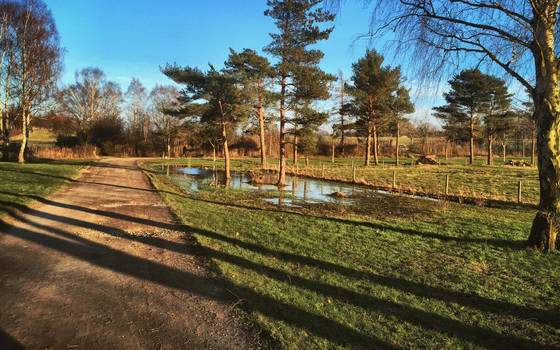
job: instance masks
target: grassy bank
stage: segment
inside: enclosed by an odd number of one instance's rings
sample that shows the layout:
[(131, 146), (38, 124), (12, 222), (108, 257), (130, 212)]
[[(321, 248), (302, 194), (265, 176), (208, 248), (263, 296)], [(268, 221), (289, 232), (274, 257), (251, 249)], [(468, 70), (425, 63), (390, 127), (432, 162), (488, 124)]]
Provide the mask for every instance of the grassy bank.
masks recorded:
[[(297, 209), (274, 206), (244, 192), (219, 189), (194, 196), (183, 193), (163, 175), (157, 173), (162, 167), (153, 165), (148, 174), (170, 208), (200, 245), (199, 250), (223, 276), (230, 291), (239, 297), (256, 322), (284, 348), (292, 349), (329, 348), (521, 348), (534, 349), (560, 346), (560, 322), (557, 317), (560, 306), (557, 292), (560, 287), (560, 253), (544, 254), (522, 247), (535, 212), (528, 209), (482, 208), (454, 203), (429, 201), (395, 196), (377, 196), (356, 209), (334, 204), (307, 205)], [(236, 160), (236, 166), (253, 166)]]
[[(461, 160), (455, 158), (440, 166), (411, 166), (412, 159), (402, 159), (403, 165), (395, 169), (393, 164), (394, 160), (383, 159), (383, 165), (364, 167), (362, 159), (336, 159), (334, 163), (327, 159), (309, 158), (309, 166), (305, 167), (305, 160), (300, 160), (297, 167), (288, 161), (288, 171), (302, 175), (335, 180), (352, 181), (354, 176), (352, 162), (355, 167), (355, 178), (357, 182), (380, 187), (392, 187), (394, 171), (396, 188), (410, 193), (441, 195), (445, 194), (446, 175), (449, 179), (448, 194), (468, 198), (492, 199), (511, 202), (517, 202), (519, 181), (522, 185), (521, 198), (522, 203), (537, 204), (539, 192), (538, 175), (536, 168), (522, 168), (499, 165), (490, 167), (480, 164), (469, 166), (458, 164)], [(198, 166), (215, 166), (223, 169), (223, 161), (219, 160), (214, 163), (207, 159), (196, 159), (188, 160), (183, 158), (163, 161), (167, 164), (176, 164)], [(261, 167), (258, 159), (233, 159), (232, 164), (232, 169), (242, 171), (257, 170)], [(277, 160), (270, 160), (271, 167), (277, 166)]]
[(17, 209), (19, 205), (29, 204), (34, 196), (43, 198), (51, 194), (70, 179), (76, 176), (81, 168), (90, 162), (86, 161), (50, 161), (48, 162), (39, 162), (35, 163), (19, 164), (11, 162), (0, 162), (0, 217), (10, 210)]

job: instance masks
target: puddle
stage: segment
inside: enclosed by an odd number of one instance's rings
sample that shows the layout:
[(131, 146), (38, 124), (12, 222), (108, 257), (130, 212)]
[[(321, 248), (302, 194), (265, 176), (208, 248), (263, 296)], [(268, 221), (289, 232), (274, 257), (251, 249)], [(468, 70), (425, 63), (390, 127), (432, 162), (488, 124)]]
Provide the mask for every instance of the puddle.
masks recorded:
[[(286, 175), (286, 185), (282, 187), (273, 184), (277, 179), (277, 173), (262, 174), (255, 183), (248, 174), (231, 172), (231, 180), (226, 182), (224, 171), (207, 168), (185, 167), (168, 167), (166, 171), (167, 175), (185, 191), (191, 193), (196, 193), (202, 190), (211, 190), (216, 187), (263, 192), (266, 201), (275, 204), (296, 207), (305, 204), (313, 204), (330, 203), (350, 205), (353, 198), (374, 194), (395, 195), (384, 191), (378, 191), (363, 185), (346, 184), (338, 182)], [(407, 195), (407, 197), (437, 200), (423, 197)], [(335, 192), (339, 196), (332, 196)]]

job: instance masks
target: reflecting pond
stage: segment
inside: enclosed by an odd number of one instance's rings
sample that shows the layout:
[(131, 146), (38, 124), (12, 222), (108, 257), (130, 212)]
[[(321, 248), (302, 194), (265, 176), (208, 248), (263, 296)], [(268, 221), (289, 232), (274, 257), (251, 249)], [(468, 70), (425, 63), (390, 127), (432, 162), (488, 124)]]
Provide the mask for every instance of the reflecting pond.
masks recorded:
[(166, 172), (169, 177), (185, 191), (189, 193), (196, 193), (203, 190), (210, 190), (217, 187), (241, 190), (262, 192), (266, 198), (264, 200), (275, 204), (293, 206), (300, 204), (332, 203), (339, 204), (351, 204), (352, 198), (368, 195), (389, 195), (384, 191), (378, 191), (364, 185), (350, 184), (338, 182), (286, 175), (286, 185), (282, 187), (275, 185), (277, 178), (277, 173), (267, 173), (261, 174), (256, 178), (252, 178), (249, 174), (232, 172), (230, 181), (226, 181), (224, 171), (209, 168), (189, 167), (173, 167), (167, 166)]
[(191, 193), (195, 193), (202, 190), (207, 190), (217, 187), (226, 187), (232, 189), (264, 192), (267, 201), (277, 204), (290, 205), (298, 205), (295, 203), (333, 203), (348, 204), (351, 196), (368, 191), (368, 187), (362, 186), (286, 175), (286, 185), (282, 187), (273, 184), (277, 179), (277, 174), (273, 173), (261, 174), (258, 179), (253, 179), (249, 174), (232, 172), (230, 181), (226, 181), (224, 171), (214, 170), (210, 168), (184, 167), (169, 167), (166, 174), (185, 191)]

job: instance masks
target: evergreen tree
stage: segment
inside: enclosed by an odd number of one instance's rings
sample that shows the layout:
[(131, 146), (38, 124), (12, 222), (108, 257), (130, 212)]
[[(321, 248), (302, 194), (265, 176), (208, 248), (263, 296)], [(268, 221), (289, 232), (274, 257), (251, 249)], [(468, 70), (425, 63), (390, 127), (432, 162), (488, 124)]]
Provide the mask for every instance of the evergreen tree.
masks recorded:
[(387, 104), (388, 102), (389, 117), (391, 121), (392, 126), (395, 132), (396, 139), (395, 152), (395, 160), (397, 167), (399, 164), (399, 150), (400, 144), (399, 140), (400, 136), (400, 128), (401, 124), (407, 120), (404, 116), (405, 114), (409, 114), (414, 112), (414, 104), (410, 101), (409, 92), (405, 87), (399, 87), (397, 91), (388, 99)]
[(264, 109), (270, 105), (275, 99), (275, 95), (268, 89), (274, 72), (268, 60), (264, 57), (260, 56), (253, 50), (249, 49), (244, 49), (241, 53), (237, 53), (230, 48), (230, 54), (228, 59), (225, 63), (229, 73), (235, 76), (243, 88), (247, 97), (250, 108), (249, 113), (257, 118), (259, 127), (260, 145), (261, 163), (262, 169), (267, 167), (265, 132), (265, 120)]
[(293, 125), (290, 131), (293, 135), (293, 156), (294, 164), (296, 164), (298, 156), (298, 143), (300, 138), (317, 132), (318, 128), (328, 120), (328, 113), (318, 111), (317, 108), (313, 108), (313, 102), (317, 100), (324, 100), (330, 97), (328, 86), (330, 82), (336, 79), (333, 75), (327, 74), (318, 68), (304, 66), (298, 68), (294, 78), (294, 82), (295, 88), (291, 108), (294, 112), (293, 117), (288, 120)]
[(382, 66), (384, 60), (383, 56), (378, 53), (374, 50), (367, 50), (365, 56), (352, 65), (353, 74), (351, 78), (352, 85), (346, 85), (346, 90), (351, 98), (351, 101), (344, 106), (344, 113), (357, 117), (353, 127), (359, 132), (366, 135), (365, 165), (369, 166), (370, 162), (372, 137), (374, 142), (373, 149), (375, 165), (379, 165), (378, 152), (378, 133), (381, 128), (387, 124), (390, 111), (390, 102), (393, 95), (399, 90), (399, 86), (401, 79), (400, 67), (392, 68), (389, 66)]
[(474, 143), (476, 138), (480, 135), (484, 118), (494, 108), (504, 109), (501, 105), (507, 102), (508, 98), (501, 96), (494, 98), (494, 95), (504, 93), (499, 87), (500, 83), (492, 76), (484, 74), (477, 69), (464, 70), (450, 80), (451, 91), (443, 94), (447, 104), (436, 108), (435, 116), (443, 120), (445, 130), (450, 130), (459, 135), (468, 137), (469, 141), (469, 154), (470, 164), (474, 164)]
[(501, 132), (511, 126), (512, 120), (512, 114), (509, 110), (512, 95), (508, 94), (507, 87), (504, 80), (498, 78), (493, 76), (488, 76), (486, 84), (489, 100), (486, 112), (483, 118), (484, 128), (488, 143), (487, 146), (487, 165), (493, 165), (493, 143)]
[(288, 106), (299, 105), (294, 103), (294, 80), (297, 74), (301, 74), (306, 69), (316, 69), (317, 65), (323, 56), (321, 50), (307, 48), (319, 41), (328, 39), (333, 27), (323, 29), (319, 25), (333, 20), (335, 16), (316, 5), (322, 4), (322, 0), (267, 0), (269, 9), (265, 11), (265, 15), (270, 16), (275, 22), (279, 33), (270, 33), (272, 41), (264, 50), (277, 58), (278, 62), (274, 67), (276, 76), (279, 81), (280, 88), (279, 97), (280, 119), (280, 164), (278, 184), (283, 186), (285, 182), (286, 134), (286, 124), (288, 120), (286, 112)]
[(211, 65), (206, 73), (196, 68), (188, 67), (181, 68), (175, 65), (168, 65), (161, 71), (174, 81), (185, 86), (179, 98), (181, 105), (179, 112), (182, 116), (190, 118), (204, 124), (219, 125), (221, 133), (225, 166), (225, 178), (230, 180), (230, 161), (228, 145), (228, 127), (235, 127), (246, 113), (244, 102), (246, 98), (242, 90), (238, 88), (236, 79), (225, 72), (219, 72)]

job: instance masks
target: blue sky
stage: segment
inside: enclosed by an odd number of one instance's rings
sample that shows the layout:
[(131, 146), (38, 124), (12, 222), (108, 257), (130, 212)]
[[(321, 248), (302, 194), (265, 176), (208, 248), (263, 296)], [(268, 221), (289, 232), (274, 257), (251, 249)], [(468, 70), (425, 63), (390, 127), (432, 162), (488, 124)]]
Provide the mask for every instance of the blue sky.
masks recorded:
[[(73, 81), (75, 71), (90, 66), (101, 68), (112, 81), (119, 83), (125, 91), (132, 77), (136, 77), (149, 89), (157, 83), (166, 84), (172, 83), (159, 70), (159, 66), (175, 62), (182, 66), (195, 66), (205, 69), (209, 61), (219, 68), (227, 58), (230, 47), (236, 50), (251, 48), (259, 51), (271, 41), (268, 33), (276, 31), (271, 19), (263, 14), (266, 9), (266, 0), (253, 0), (233, 1), (229, 0), (203, 1), (167, 0), (163, 1), (99, 0), (92, 1), (80, 0), (45, 0), (54, 16), (63, 44), (67, 51), (65, 55), (65, 70), (61, 81), (66, 85)], [(370, 11), (355, 2), (349, 2), (342, 9), (335, 22), (335, 29), (329, 40), (318, 45), (326, 54), (320, 66), (326, 71), (335, 74), (340, 68), (346, 77), (350, 76), (352, 63), (364, 54), (366, 47), (373, 47), (385, 53), (385, 42), (357, 38), (368, 31)], [(429, 105), (442, 103), (440, 91), (430, 90), (415, 99), (417, 106), (415, 118), (422, 119), (424, 115), (429, 114)], [(386, 62), (393, 65), (402, 64), (386, 54)], [(414, 80), (409, 77), (407, 84), (411, 87), (416, 86)]]

